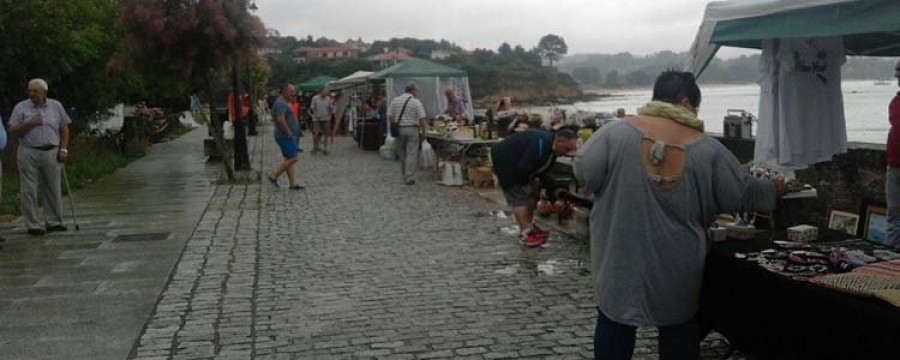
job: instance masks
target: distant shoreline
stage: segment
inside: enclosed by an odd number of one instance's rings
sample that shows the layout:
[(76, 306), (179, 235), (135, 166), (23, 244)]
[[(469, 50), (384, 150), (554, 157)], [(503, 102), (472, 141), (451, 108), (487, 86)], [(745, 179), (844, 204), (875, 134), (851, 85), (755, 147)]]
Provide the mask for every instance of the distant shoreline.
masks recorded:
[[(618, 96), (610, 93), (598, 93), (590, 91), (585, 91), (580, 95), (565, 97), (529, 99), (513, 99), (514, 107), (538, 107), (551, 105), (572, 105), (576, 103), (597, 101), (604, 98)], [(485, 98), (474, 99), (474, 104), (479, 104), (483, 107), (488, 104), (496, 104), (496, 96), (483, 97)]]
[[(643, 86), (639, 87), (625, 87), (617, 88), (595, 87), (581, 87), (585, 93), (590, 93), (611, 96), (615, 96), (611, 93), (626, 91), (647, 91), (652, 90), (652, 86)], [(735, 86), (745, 86), (758, 85), (754, 82), (734, 83), (705, 83), (701, 81), (699, 84), (701, 88), (717, 88)], [(843, 82), (873, 82), (886, 81), (883, 79), (842, 79)], [(896, 85), (896, 79), (892, 80), (888, 80), (892, 85)]]

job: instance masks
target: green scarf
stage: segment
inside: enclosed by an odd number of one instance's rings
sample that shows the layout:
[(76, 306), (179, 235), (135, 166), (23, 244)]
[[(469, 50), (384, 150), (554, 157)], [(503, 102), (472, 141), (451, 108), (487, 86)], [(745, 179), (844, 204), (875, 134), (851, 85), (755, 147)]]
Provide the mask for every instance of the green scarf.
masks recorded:
[(668, 118), (683, 125), (694, 128), (702, 132), (704, 131), (704, 123), (692, 112), (685, 107), (660, 101), (651, 101), (644, 106), (638, 109), (638, 114), (642, 115)]

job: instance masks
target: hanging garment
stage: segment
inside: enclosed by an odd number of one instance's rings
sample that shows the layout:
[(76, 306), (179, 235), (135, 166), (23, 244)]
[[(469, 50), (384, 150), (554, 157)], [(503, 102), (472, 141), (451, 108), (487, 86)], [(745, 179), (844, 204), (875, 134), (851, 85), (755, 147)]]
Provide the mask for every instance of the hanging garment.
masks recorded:
[(759, 119), (754, 160), (779, 170), (786, 171), (806, 168), (810, 164), (831, 160), (833, 156), (847, 151), (846, 129), (841, 88), (841, 67), (846, 61), (842, 37), (818, 38), (774, 39), (764, 41), (761, 65)]

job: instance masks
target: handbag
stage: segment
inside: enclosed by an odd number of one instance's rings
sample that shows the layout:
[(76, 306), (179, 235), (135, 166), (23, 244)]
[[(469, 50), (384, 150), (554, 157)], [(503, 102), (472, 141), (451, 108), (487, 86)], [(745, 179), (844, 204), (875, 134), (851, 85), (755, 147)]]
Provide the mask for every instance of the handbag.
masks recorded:
[[(390, 131), (387, 131), (384, 144), (379, 148), (379, 154), (387, 160), (397, 160), (396, 138), (392, 137)], [(409, 102), (413, 98), (411, 95), (406, 101), (403, 106), (399, 115), (397, 118), (399, 122), (402, 117)], [(390, 120), (386, 119), (388, 122), (388, 126), (390, 126)]]

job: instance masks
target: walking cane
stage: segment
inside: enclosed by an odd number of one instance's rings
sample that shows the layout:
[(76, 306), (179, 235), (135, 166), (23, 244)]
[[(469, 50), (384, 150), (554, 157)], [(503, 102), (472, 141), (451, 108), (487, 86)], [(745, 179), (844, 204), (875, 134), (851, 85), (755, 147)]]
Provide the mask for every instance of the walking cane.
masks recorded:
[(62, 164), (62, 171), (68, 197), (73, 218), (73, 223), (74, 221), (76, 231), (80, 231), (80, 226), (78, 225), (74, 202), (73, 198), (73, 194), (69, 185), (66, 168), (65, 164)]

